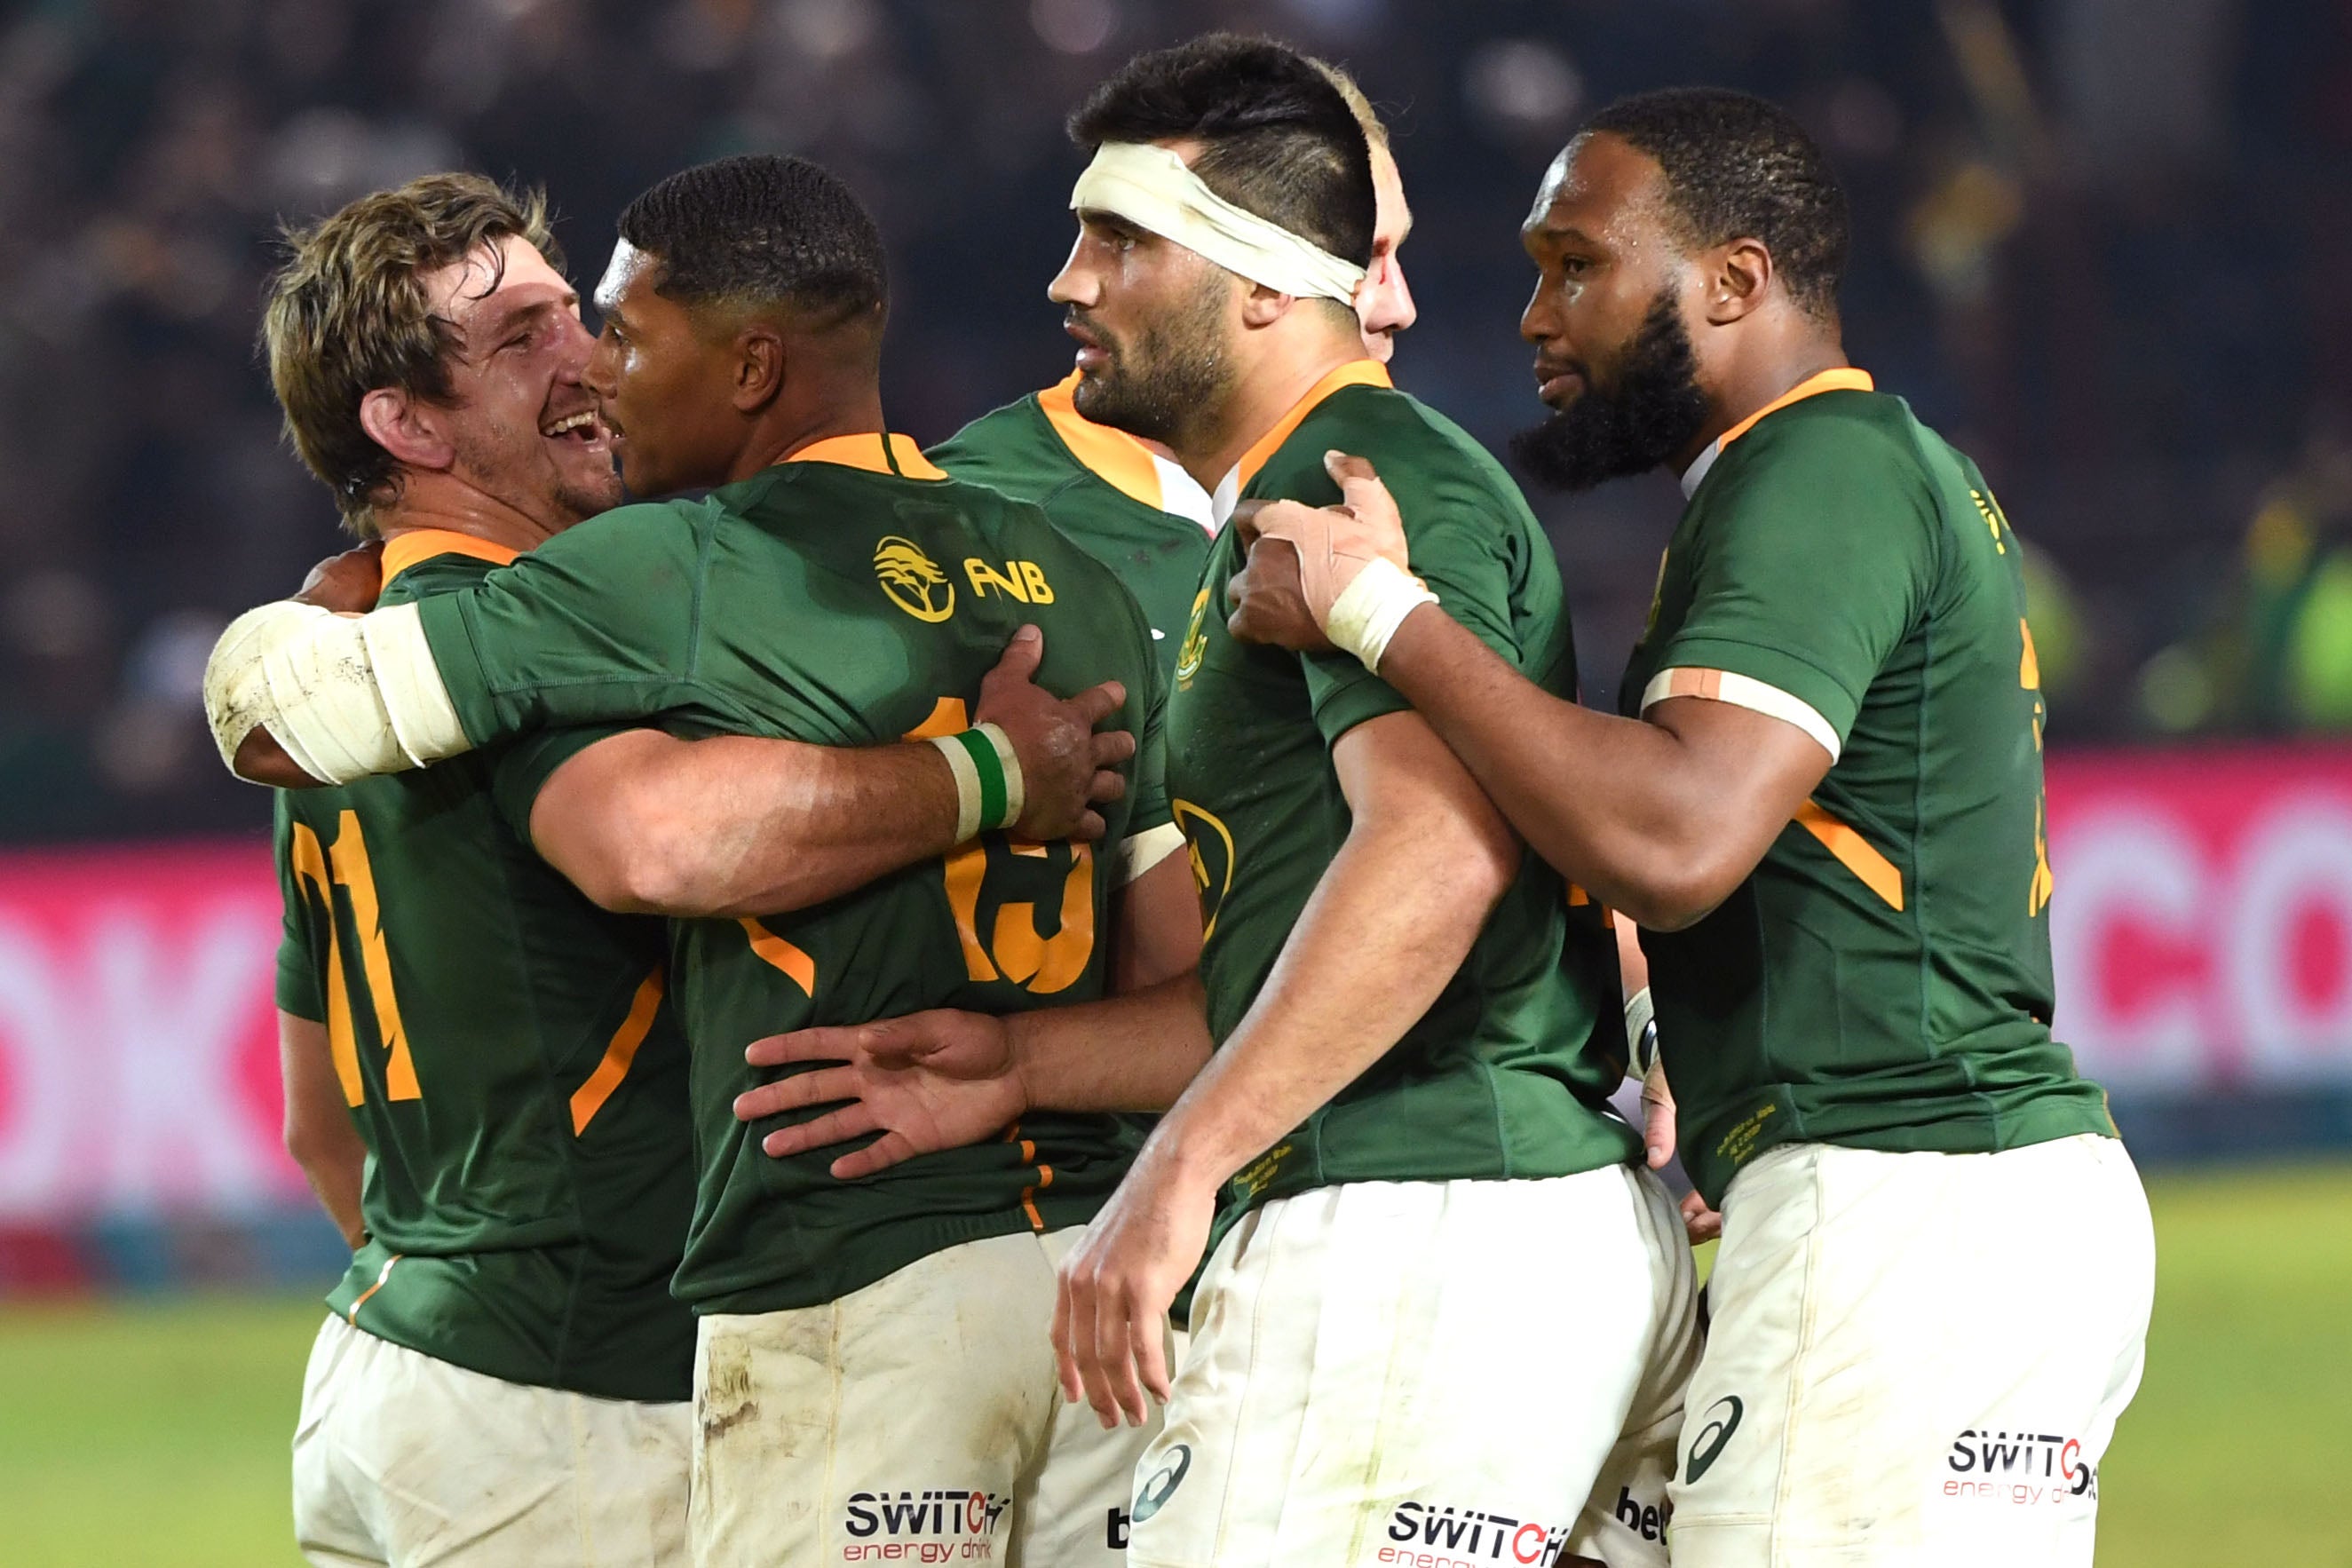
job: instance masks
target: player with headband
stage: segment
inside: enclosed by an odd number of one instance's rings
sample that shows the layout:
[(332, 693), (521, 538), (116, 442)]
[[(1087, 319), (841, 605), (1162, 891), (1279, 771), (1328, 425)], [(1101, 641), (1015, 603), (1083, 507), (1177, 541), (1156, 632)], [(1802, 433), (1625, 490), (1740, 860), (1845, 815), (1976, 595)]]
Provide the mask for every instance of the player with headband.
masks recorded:
[[(1601, 910), (1538, 862), (1403, 700), (1351, 659), (1243, 646), (1226, 633), (1223, 596), (1241, 559), (1231, 530), (1213, 546), (1176, 666), (1169, 723), (1169, 773), (1208, 924), (1198, 979), (1006, 1022), (940, 1013), (755, 1045), (754, 1059), (838, 1061), (751, 1096), (759, 1107), (840, 1100), (877, 1040), (1000, 1098), (978, 1111), (939, 1095), (927, 1134), (950, 1138), (1024, 1105), (1095, 1106), (1144, 1077), (1202, 1062), (1064, 1269), (1055, 1329), (1067, 1393), (1083, 1392), (1104, 1419), (1142, 1423), (1161, 1396), (1167, 1423), (1139, 1468), (1129, 1562), (1167, 1568), (1369, 1562), (1385, 1549), (1527, 1561), (1664, 1563), (1664, 1496), (1695, 1342), (1691, 1260), (1672, 1205), (1605, 1100), (1623, 1067), (1614, 958)], [(1132, 60), (1072, 117), (1073, 136), (1096, 153), (1073, 197), (1082, 233), (1053, 290), (1078, 342), (1077, 411), (1169, 447), (1224, 514), (1248, 500), (1335, 500), (1322, 454), (1359, 442), (1423, 502), (1414, 563), (1498, 654), (1548, 690), (1574, 691), (1573, 656), (1557, 564), (1502, 468), (1458, 428), (1398, 391), (1363, 348), (1351, 304), (1370, 250), (1375, 200), (1366, 142), (1340, 98), (1301, 56), (1266, 43), (1216, 36)], [(1212, 1247), (1192, 1309), (1191, 1350), (1171, 1385), (1154, 1325)]]
[[(1146, 612), (1164, 670), (1171, 674), (1192, 598), (1220, 521), (1208, 494), (1163, 446), (1089, 418), (1075, 406), (1082, 376), (1075, 371), (1057, 384), (983, 415), (927, 454), (950, 473), (1040, 504), (1065, 532), (1117, 572)], [(1316, 61), (1359, 121), (1370, 146), (1377, 201), (1372, 260), (1352, 299), (1368, 355), (1386, 363), (1397, 335), (1412, 325), (1417, 314), (1399, 254), (1413, 222), (1383, 125), (1354, 79), (1335, 65)], [(1147, 384), (1153, 377), (1152, 342), (1132, 371)]]

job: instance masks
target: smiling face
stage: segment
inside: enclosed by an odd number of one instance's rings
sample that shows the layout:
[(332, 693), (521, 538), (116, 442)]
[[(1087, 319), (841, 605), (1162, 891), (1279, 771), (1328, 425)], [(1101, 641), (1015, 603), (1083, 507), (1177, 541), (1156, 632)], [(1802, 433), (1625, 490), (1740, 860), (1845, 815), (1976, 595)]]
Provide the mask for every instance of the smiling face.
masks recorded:
[(1521, 334), (1538, 349), (1534, 368), (1539, 396), (1555, 413), (1545, 424), (1514, 440), (1514, 451), (1540, 479), (1572, 489), (1660, 466), (1694, 441), (1706, 421), (1707, 406), (1688, 329), (1687, 295), (1704, 283), (1674, 231), (1658, 164), (1615, 135), (1597, 132), (1577, 138), (1548, 170), (1521, 238), (1540, 276), (1521, 320)]
[(660, 259), (622, 240), (594, 297), (603, 323), (585, 377), (609, 425), (627, 488), (639, 496), (658, 496), (723, 482), (740, 441), (740, 422), (732, 402), (736, 360), (730, 335), (717, 333), (685, 306), (657, 291), (664, 273)]
[(623, 496), (605, 431), (597, 418), (595, 399), (581, 380), (593, 343), (580, 321), (577, 294), (532, 244), (509, 235), (421, 278), (435, 315), (450, 325), (446, 438), (454, 454), (449, 475), (554, 531), (618, 503)]

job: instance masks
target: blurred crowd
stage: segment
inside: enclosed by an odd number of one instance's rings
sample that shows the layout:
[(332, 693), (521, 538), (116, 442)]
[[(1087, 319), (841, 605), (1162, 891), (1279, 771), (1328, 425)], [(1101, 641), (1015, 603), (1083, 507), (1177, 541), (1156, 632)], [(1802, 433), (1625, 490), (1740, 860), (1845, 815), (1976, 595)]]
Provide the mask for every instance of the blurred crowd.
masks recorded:
[[(1580, 114), (1625, 91), (1689, 80), (1740, 86), (1790, 103), (1829, 145), (1853, 197), (1857, 243), (1844, 298), (1851, 355), (1978, 458), (2032, 553), (2035, 627), (2057, 746), (2191, 733), (2352, 731), (2352, 295), (2338, 281), (2352, 220), (2352, 0), (23, 0), (0, 13), (0, 835), (16, 841), (254, 827), (267, 801), (221, 773), (195, 705), (203, 656), (229, 614), (290, 588), (337, 541), (331, 506), (282, 444), (253, 335), (278, 227), (425, 170), (463, 165), (549, 188), (575, 277), (593, 280), (625, 200), (678, 165), (736, 150), (798, 151), (844, 173), (875, 207), (893, 245), (892, 423), (927, 441), (1065, 371), (1067, 349), (1043, 290), (1069, 239), (1064, 110), (1124, 54), (1215, 25), (1272, 32), (1351, 66), (1391, 119), (1417, 224), (1405, 256), (1423, 315), (1399, 352), (1399, 380), (1496, 446), (1538, 413), (1514, 323), (1529, 279), (1515, 238), (1540, 170)], [(1577, 498), (1539, 497), (1580, 618), (1588, 700), (1610, 701), (1679, 497), (1656, 477)]]

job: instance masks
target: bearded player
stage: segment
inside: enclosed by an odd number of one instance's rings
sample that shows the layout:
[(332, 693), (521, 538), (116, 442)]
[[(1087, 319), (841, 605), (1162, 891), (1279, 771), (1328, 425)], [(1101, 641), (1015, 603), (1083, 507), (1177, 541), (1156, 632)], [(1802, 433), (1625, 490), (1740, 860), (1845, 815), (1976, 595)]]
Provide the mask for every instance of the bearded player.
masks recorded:
[(951, 767), (968, 846), (796, 915), (678, 921), (672, 969), (688, 1044), (702, 1187), (674, 1289), (699, 1314), (692, 1543), (701, 1563), (827, 1560), (867, 1550), (1078, 1563), (1116, 1559), (1105, 1533), (1142, 1435), (1103, 1432), (1059, 1406), (1046, 1342), (1055, 1260), (1128, 1164), (1129, 1133), (1111, 1116), (1026, 1117), (986, 1147), (918, 1161), (855, 1186), (761, 1154), (732, 1117), (734, 1096), (756, 1084), (741, 1047), (778, 1020), (856, 1021), (909, 1005), (1027, 1006), (1188, 969), (1199, 921), (1159, 779), (1157, 722), (1149, 722), (1135, 788), (1102, 801), (1109, 847), (1008, 838), (1023, 807), (1014, 760), (968, 712), (998, 650), (1024, 621), (1043, 626), (1045, 676), (1156, 697), (1154, 655), (1132, 598), (1033, 509), (947, 478), (882, 426), (877, 374), (885, 299), (879, 234), (840, 182), (801, 160), (751, 157), (688, 170), (633, 203), (600, 297), (606, 331), (591, 371), (633, 489), (646, 494), (717, 485), (708, 500), (625, 508), (564, 535), (467, 591), (349, 620), (269, 606), (226, 635), (210, 679), (224, 754), (250, 756), (257, 722), (285, 752), (381, 770), (569, 723), (654, 718), (688, 735), (727, 730), (879, 749), (911, 733)]
[[(286, 917), (278, 984), (289, 1143), (354, 1249), (311, 1354), (293, 1454), (296, 1538), (310, 1562), (337, 1564), (563, 1561), (650, 1565), (674, 1562), (685, 1544), (693, 1321), (667, 1290), (692, 1202), (683, 1039), (665, 995), (662, 922), (599, 910), (532, 851), (515, 805), (593, 735), (553, 744), (481, 752), (429, 774), (279, 795), (276, 842)], [(542, 206), (472, 175), (439, 175), (362, 199), (300, 235), (271, 287), (263, 337), (289, 436), (359, 532), (382, 541), (385, 600), (402, 604), (462, 586), (621, 498), (582, 372), (590, 344), (559, 271)], [(439, 461), (403, 462), (425, 441), (440, 441)]]
[[(1130, 1076), (1206, 1058), (1064, 1270), (1055, 1331), (1066, 1384), (1108, 1420), (1146, 1421), (1150, 1395), (1166, 1399), (1165, 1427), (1139, 1468), (1129, 1560), (1174, 1568), (1364, 1563), (1416, 1552), (1479, 1560), (1664, 1562), (1663, 1500), (1693, 1345), (1691, 1261), (1671, 1205), (1604, 1099), (1621, 1072), (1614, 955), (1595, 906), (1527, 854), (1460, 766), (1396, 694), (1346, 658), (1244, 647), (1210, 613), (1243, 557), (1231, 531), (1214, 545), (1177, 662), (1169, 769), (1209, 921), (1199, 985), (1003, 1022), (937, 1014), (762, 1044), (761, 1060), (843, 1059), (878, 1033), (963, 1065), (1000, 1106), (1096, 1104)], [(1557, 564), (1501, 468), (1456, 427), (1390, 387), (1352, 313), (1375, 226), (1370, 156), (1345, 102), (1304, 58), (1271, 44), (1214, 37), (1134, 60), (1073, 115), (1073, 136), (1095, 153), (1073, 196), (1082, 235), (1054, 289), (1080, 343), (1077, 411), (1170, 447), (1205, 491), (1235, 500), (1336, 497), (1321, 456), (1350, 443), (1380, 450), (1429, 508), (1416, 535), (1419, 568), (1507, 662), (1565, 698), (1575, 680)], [(1197, 1289), (1190, 1349), (1171, 1387), (1153, 1328), (1215, 1234), (1221, 1235)], [(747, 1096), (747, 1110), (862, 1091), (853, 1065)], [(958, 1099), (920, 1138), (967, 1136)]]
[[(1040, 504), (1060, 529), (1118, 573), (1147, 613), (1164, 673), (1171, 676), (1203, 564), (1223, 516), (1205, 491), (1162, 445), (1087, 418), (1074, 404), (1082, 377), (1075, 372), (1057, 384), (980, 417), (927, 454), (948, 472)], [(1320, 60), (1314, 62), (1347, 102), (1370, 142), (1377, 193), (1373, 255), (1354, 301), (1367, 353), (1385, 364), (1393, 352), (1395, 336), (1411, 326), (1417, 315), (1399, 254), (1412, 223), (1385, 128), (1358, 84), (1341, 68)]]
[(1518, 444), (1536, 472), (1568, 489), (1661, 467), (1679, 475), (1688, 502), (1668, 547), (1652, 616), (1622, 686), (1628, 718), (1599, 716), (1528, 682), (1482, 644), (1480, 622), (1414, 586), (1416, 502), (1342, 458), (1347, 510), (1269, 510), (1234, 625), (1289, 647), (1336, 643), (1413, 701), (1546, 859), (1642, 921), (1689, 1169), (1725, 1224), (1675, 1500), (1675, 1562), (1706, 1568), (1825, 1564), (2090, 1564), (2101, 1457), (2140, 1375), (2154, 1251), (2146, 1198), (2096, 1089), (2053, 1038), (2040, 696), (2015, 536), (1978, 468), (1845, 360), (1834, 296), (1847, 242), (1844, 200), (1821, 153), (1783, 110), (1743, 94), (1685, 89), (1628, 100), (1600, 113), (1550, 167), (1522, 234), (1540, 279), (1521, 322), (1552, 417)]
[[(829, 792), (886, 809), (908, 771), (937, 770), (952, 823), (955, 789), (934, 749), (849, 753), (748, 737), (689, 744), (656, 732), (598, 730), (483, 751), (425, 773), (280, 795), (277, 847), (288, 914), (279, 986), (289, 1141), (356, 1254), (315, 1350), (295, 1455), (297, 1534), (316, 1561), (404, 1563), (485, 1553), (499, 1561), (673, 1562), (684, 1547), (692, 1319), (668, 1294), (692, 1201), (683, 1043), (665, 991), (666, 935), (660, 922), (604, 914), (565, 881), (567, 872), (605, 899), (769, 902), (845, 891), (868, 866), (926, 855), (927, 816), (868, 816), (856, 832), (809, 812)], [(539, 205), (471, 175), (437, 175), (365, 198), (297, 237), (272, 289), (263, 334), (289, 437), (371, 549), (330, 564), (325, 590), (395, 605), (460, 589), (621, 498), (604, 428), (584, 378), (593, 351)], [(1087, 722), (1012, 678), (1013, 664), (992, 676), (1003, 714), (1034, 756), (1071, 744)], [(1075, 820), (1078, 792), (1035, 769), (1041, 808)], [(582, 784), (628, 758), (634, 789), (601, 797)]]

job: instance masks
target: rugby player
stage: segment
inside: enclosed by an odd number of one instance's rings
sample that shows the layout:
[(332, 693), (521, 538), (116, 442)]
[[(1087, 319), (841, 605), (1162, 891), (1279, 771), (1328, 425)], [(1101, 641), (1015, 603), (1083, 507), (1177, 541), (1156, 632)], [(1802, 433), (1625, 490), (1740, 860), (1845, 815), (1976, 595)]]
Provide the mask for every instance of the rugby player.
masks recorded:
[[(686, 1543), (693, 1320), (667, 1290), (692, 1202), (684, 1043), (665, 994), (662, 922), (600, 910), (530, 850), (518, 806), (593, 733), (473, 754), (431, 773), (278, 795), (275, 840), (286, 915), (277, 987), (290, 1145), (355, 1251), (312, 1350), (293, 1453), (296, 1538), (318, 1564), (553, 1562), (650, 1565), (676, 1562)], [(404, 604), (457, 588), (622, 498), (580, 376), (591, 342), (572, 315), (542, 205), (477, 176), (448, 174), (363, 198), (299, 235), (270, 289), (263, 330), (274, 384), (292, 440), (355, 528), (382, 542), (385, 601)], [(437, 464), (401, 462), (424, 426), (448, 447)]]
[[(1244, 647), (1212, 613), (1243, 557), (1230, 531), (1213, 549), (1175, 672), (1169, 770), (1209, 925), (1197, 992), (1175, 988), (1000, 1022), (936, 1014), (762, 1043), (758, 1059), (848, 1062), (747, 1096), (754, 1111), (866, 1093), (860, 1043), (883, 1036), (923, 1070), (1001, 1096), (998, 1108), (1094, 1104), (1129, 1074), (1206, 1058), (1064, 1269), (1054, 1329), (1066, 1388), (1108, 1421), (1148, 1419), (1147, 1394), (1165, 1400), (1165, 1426), (1139, 1468), (1129, 1560), (1171, 1568), (1373, 1563), (1383, 1551), (1503, 1561), (1663, 1563), (1664, 1495), (1694, 1345), (1691, 1261), (1671, 1204), (1604, 1099), (1621, 1074), (1615, 955), (1596, 906), (1523, 850), (1493, 806), (1402, 698), (1344, 657)], [(1223, 500), (1336, 498), (1321, 458), (1334, 445), (1376, 449), (1426, 506), (1415, 525), (1416, 565), (1507, 661), (1564, 698), (1576, 683), (1559, 571), (1538, 529), (1500, 467), (1454, 426), (1390, 386), (1351, 313), (1375, 222), (1366, 139), (1328, 82), (1279, 45), (1214, 37), (1132, 60), (1072, 116), (1073, 137), (1096, 156), (1073, 194), (1081, 237), (1052, 289), (1079, 342), (1078, 412), (1164, 445)], [(1212, 1241), (1223, 1230), (1197, 1289), (1188, 1353), (1171, 1385), (1154, 1326)], [(975, 1131), (961, 1098), (917, 1085), (936, 1116), (898, 1129), (918, 1147)], [(1154, 383), (1137, 382), (1135, 345), (1155, 338)], [(815, 1125), (770, 1137), (785, 1152), (824, 1135)]]
[[(1162, 445), (1086, 418), (1073, 404), (1080, 377), (1075, 371), (1058, 384), (982, 416), (927, 455), (950, 473), (1039, 504), (1066, 533), (1118, 573), (1146, 612), (1166, 675), (1171, 677), (1193, 596), (1221, 517), (1208, 494)], [(1339, 66), (1314, 61), (1347, 101), (1370, 144), (1377, 198), (1372, 258), (1354, 301), (1367, 353), (1385, 363), (1392, 355), (1395, 336), (1412, 325), (1417, 314), (1398, 253), (1412, 224), (1385, 127), (1358, 84)], [(1165, 346), (1149, 338), (1138, 342), (1127, 374), (1146, 386), (1159, 379), (1151, 356)]]
[(1834, 296), (1848, 239), (1845, 201), (1822, 153), (1783, 110), (1742, 94), (1695, 88), (1631, 98), (1598, 114), (1550, 166), (1522, 234), (1540, 278), (1522, 321), (1550, 418), (1517, 444), (1534, 472), (1569, 489), (1664, 466), (1688, 497), (1612, 719), (1528, 681), (1486, 646), (1478, 610), (1414, 585), (1428, 505), (1336, 454), (1344, 509), (1269, 508), (1233, 617), (1237, 633), (1294, 647), (1337, 644), (1414, 703), (1546, 860), (1642, 922), (1690, 1172), (1724, 1215), (1707, 1350), (1693, 1385), (1674, 1517), (1675, 1563), (1717, 1568), (1772, 1564), (2090, 1564), (2099, 1462), (2140, 1374), (2154, 1261), (2147, 1201), (2096, 1089), (2053, 1038), (2041, 698), (2014, 534), (1979, 470), (1844, 358)]
[[(741, 1047), (778, 1022), (857, 1022), (909, 1005), (1027, 1006), (1189, 969), (1199, 922), (1160, 777), (1155, 658), (1133, 598), (1033, 508), (944, 476), (882, 423), (877, 372), (885, 302), (880, 237), (845, 186), (804, 161), (746, 157), (687, 170), (633, 203), (600, 297), (605, 333), (588, 374), (639, 493), (717, 484), (708, 500), (625, 507), (566, 533), (468, 589), (346, 620), (267, 606), (226, 633), (209, 680), (217, 737), (230, 757), (268, 724), (289, 752), (381, 771), (569, 724), (651, 720), (683, 734), (730, 731), (875, 749), (913, 734), (950, 763), (961, 818), (990, 830), (975, 842), (792, 917), (680, 921), (673, 927), (675, 990), (688, 1037), (701, 1188), (675, 1289), (698, 1313), (692, 1550), (705, 1564), (948, 1553), (1045, 1563), (1115, 1561), (1108, 1531), (1143, 1434), (1105, 1433), (1060, 1405), (1047, 1343), (1054, 1263), (1129, 1163), (1129, 1133), (1109, 1115), (1026, 1116), (987, 1146), (910, 1162), (883, 1180), (845, 1186), (814, 1163), (765, 1159), (730, 1113), (734, 1096), (756, 1083)], [(1027, 622), (1044, 628), (1042, 673), (1061, 687), (1109, 677), (1099, 689), (1147, 720), (1133, 786), (1100, 801), (1109, 847), (1014, 840), (1019, 774), (995, 736), (969, 723), (970, 705), (1000, 647)]]
[[(663, 991), (664, 929), (598, 912), (532, 849), (531, 829), (603, 896), (740, 902), (829, 896), (880, 855), (918, 856), (923, 826), (869, 817), (858, 832), (805, 815), (819, 783), (865, 776), (887, 789), (904, 763), (749, 738), (693, 747), (657, 734), (582, 731), (462, 759), (430, 773), (280, 796), (277, 844), (288, 919), (279, 986), (289, 1143), (356, 1254), (317, 1346), (296, 1456), (298, 1533), (320, 1561), (415, 1561), (467, 1540), (503, 1561), (583, 1550), (595, 1562), (668, 1562), (683, 1550), (692, 1322), (667, 1294), (692, 1200), (683, 1044)], [(331, 563), (312, 598), (402, 603), (457, 587), (622, 497), (594, 399), (582, 381), (593, 347), (561, 275), (541, 207), (472, 175), (439, 175), (363, 199), (299, 237), (273, 289), (263, 331), (289, 436), (371, 548)], [(991, 678), (1003, 714), (1033, 753), (1083, 733), (1086, 722), (1014, 679), (1019, 654)], [(636, 788), (605, 803), (580, 781), (615, 751), (634, 760)], [(1071, 818), (1079, 795), (1038, 770), (1040, 808)], [(698, 789), (692, 840), (676, 834), (680, 801)], [(777, 844), (799, 849), (799, 868), (776, 876)]]

